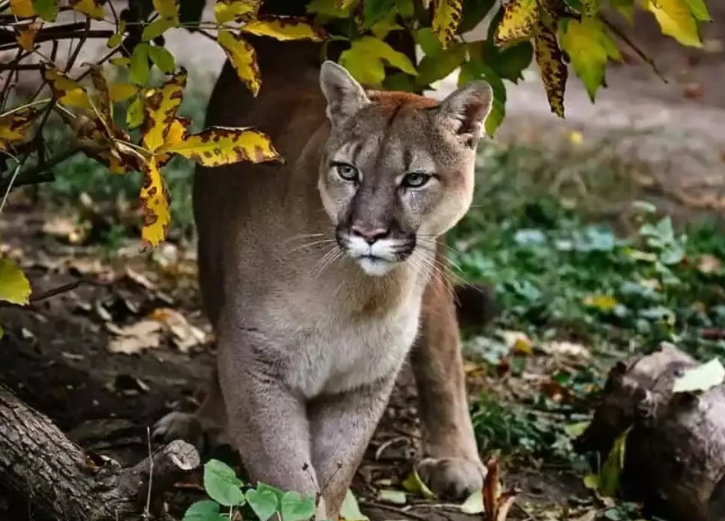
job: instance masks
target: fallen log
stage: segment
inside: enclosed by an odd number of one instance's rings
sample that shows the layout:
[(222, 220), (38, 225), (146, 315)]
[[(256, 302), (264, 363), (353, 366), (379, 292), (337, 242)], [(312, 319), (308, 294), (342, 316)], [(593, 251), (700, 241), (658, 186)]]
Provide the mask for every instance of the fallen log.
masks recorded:
[(16, 397), (7, 387), (0, 383), (0, 487), (22, 497), (41, 516), (62, 521), (127, 521), (140, 519), (151, 503), (152, 497), (156, 497), (200, 466), (200, 457), (196, 449), (186, 441), (176, 440), (155, 451), (147, 458), (131, 468), (122, 468), (118, 462), (83, 449), (72, 442), (45, 416), (31, 408)]
[(725, 385), (721, 384), (700, 392), (673, 392), (674, 383), (685, 371), (701, 366), (697, 361), (671, 344), (664, 344), (654, 353), (615, 365), (610, 371), (603, 393), (603, 398), (588, 428), (576, 441), (578, 452), (596, 452), (603, 462), (614, 445), (615, 439), (631, 428), (626, 437), (624, 463), (620, 480), (620, 493), (629, 499), (643, 502), (650, 512), (674, 521), (725, 521)]

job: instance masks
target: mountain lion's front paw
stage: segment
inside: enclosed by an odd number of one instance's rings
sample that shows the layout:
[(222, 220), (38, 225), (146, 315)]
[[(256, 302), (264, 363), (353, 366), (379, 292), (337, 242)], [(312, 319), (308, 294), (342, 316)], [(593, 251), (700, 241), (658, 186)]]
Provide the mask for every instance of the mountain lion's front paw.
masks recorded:
[(205, 435), (203, 427), (197, 418), (192, 414), (180, 412), (172, 412), (159, 419), (154, 426), (152, 433), (152, 438), (168, 442), (178, 439), (184, 440), (192, 444), (199, 450), (203, 452), (205, 448)]
[(425, 458), (418, 462), (416, 469), (420, 477), (433, 492), (440, 497), (458, 500), (463, 500), (476, 490), (480, 490), (483, 485), (483, 481), (486, 474), (486, 468), (479, 462), (457, 457), (450, 458)]

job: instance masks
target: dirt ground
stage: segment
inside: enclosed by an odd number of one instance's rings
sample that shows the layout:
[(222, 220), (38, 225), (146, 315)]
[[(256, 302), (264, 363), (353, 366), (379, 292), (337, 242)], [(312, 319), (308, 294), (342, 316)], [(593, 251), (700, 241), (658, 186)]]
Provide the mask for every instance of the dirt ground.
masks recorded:
[[(41, 228), (54, 216), (40, 214), (19, 202), (7, 208), (0, 221), (0, 231), (7, 254), (19, 257), (37, 295), (79, 278), (85, 281), (79, 288), (39, 301), (26, 309), (0, 308), (0, 320), (6, 332), (0, 343), (0, 377), (24, 400), (53, 419), (73, 439), (84, 446), (113, 455), (130, 464), (146, 454), (146, 428), (179, 403), (190, 409), (203, 386), (213, 361), (208, 327), (200, 312), (195, 279), (194, 254), (182, 245), (173, 243), (154, 256), (137, 254), (132, 247), (100, 254), (97, 248), (71, 246), (49, 237)], [(592, 107), (575, 84), (572, 88), (568, 125), (599, 125), (594, 111), (613, 122), (611, 128), (628, 125), (627, 115), (653, 121), (660, 119), (666, 124), (695, 129), (694, 143), (709, 139), (718, 159), (671, 178), (677, 184), (685, 177), (711, 175), (722, 178), (725, 135), (714, 121), (725, 113), (725, 90), (720, 87), (725, 73), (725, 2), (711, 2), (709, 6), (716, 21), (705, 31), (705, 50), (685, 49), (661, 35), (652, 22), (637, 31), (636, 40), (655, 57), (662, 72), (672, 79), (664, 85), (645, 64), (618, 65), (609, 75), (610, 89), (603, 91), (600, 103)], [(465, 518), (455, 506), (420, 503), (405, 511), (373, 501), (375, 485), (381, 480), (403, 478), (416, 454), (417, 427), (414, 389), (405, 373), (354, 484), (364, 510), (376, 519), (444, 519)], [(111, 354), (108, 345), (115, 336), (108, 323), (123, 327), (160, 308), (173, 308), (204, 333), (205, 340), (183, 350), (165, 333), (159, 345), (135, 354)], [(523, 491), (520, 501), (553, 503), (575, 501), (575, 495), (584, 494), (579, 481), (555, 469), (531, 470), (505, 476), (506, 483), (518, 483)], [(561, 125), (546, 110), (539, 85), (534, 82), (517, 87), (510, 98), (513, 108), (503, 133), (507, 140), (523, 128), (539, 135), (547, 128)], [(0, 494), (0, 520), (35, 519), (32, 505), (18, 504)], [(200, 491), (179, 492), (185, 504)], [(514, 509), (511, 519), (527, 519), (521, 509)], [(482, 382), (471, 379), (471, 392), (481, 388)], [(658, 153), (670, 156), (672, 149), (664, 147)]]

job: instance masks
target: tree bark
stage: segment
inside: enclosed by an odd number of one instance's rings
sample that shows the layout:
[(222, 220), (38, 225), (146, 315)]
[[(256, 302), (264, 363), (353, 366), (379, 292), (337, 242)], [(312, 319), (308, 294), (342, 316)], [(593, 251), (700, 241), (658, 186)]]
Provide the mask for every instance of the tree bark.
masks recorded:
[(28, 502), (36, 512), (59, 521), (122, 521), (139, 519), (150, 501), (149, 490), (156, 496), (198, 467), (201, 459), (195, 448), (184, 441), (176, 440), (158, 450), (134, 467), (123, 469), (116, 461), (85, 451), (70, 441), (47, 417), (32, 409), (12, 394), (8, 388), (0, 383), (0, 487), (16, 493)]

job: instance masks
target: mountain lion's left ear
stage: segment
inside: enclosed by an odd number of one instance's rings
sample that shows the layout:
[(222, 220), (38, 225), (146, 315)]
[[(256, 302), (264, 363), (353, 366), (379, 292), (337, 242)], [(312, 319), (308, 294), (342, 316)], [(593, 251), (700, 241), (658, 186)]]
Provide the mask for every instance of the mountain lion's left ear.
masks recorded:
[(356, 114), (359, 110), (370, 102), (363, 88), (350, 74), (347, 70), (333, 61), (327, 60), (322, 64), (320, 74), (320, 85), (327, 102), (326, 114), (333, 127), (341, 125)]
[(470, 146), (474, 146), (483, 133), (483, 123), (492, 106), (492, 92), (490, 86), (484, 81), (473, 81), (459, 88), (444, 99), (436, 110), (437, 116), (443, 124), (457, 134), (466, 139)]

